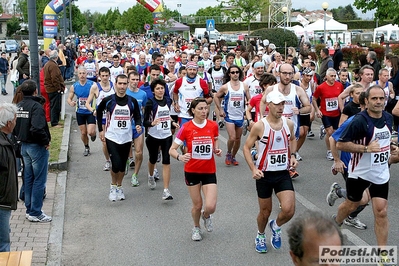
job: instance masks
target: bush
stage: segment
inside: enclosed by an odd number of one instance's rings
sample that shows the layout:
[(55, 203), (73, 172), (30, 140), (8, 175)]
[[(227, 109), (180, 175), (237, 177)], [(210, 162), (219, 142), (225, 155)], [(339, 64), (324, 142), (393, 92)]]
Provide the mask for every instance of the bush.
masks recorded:
[(373, 48), (377, 55), (377, 58), (379, 62), (383, 62), (385, 54), (385, 47), (381, 45), (377, 44), (372, 44), (371, 47)]
[(251, 33), (252, 36), (260, 36), (261, 40), (267, 39), (271, 43), (275, 44), (277, 48), (276, 50), (281, 53), (285, 53), (285, 47), (297, 47), (298, 45), (298, 39), (294, 33), (292, 31), (286, 30), (279, 28), (275, 28), (271, 29), (264, 29), (256, 30)]
[(399, 44), (392, 44), (394, 45), (390, 45), (390, 49), (392, 54), (397, 55), (399, 55)]
[(342, 48), (343, 58), (344, 60), (348, 62), (348, 64), (351, 64), (352, 60), (355, 65), (358, 65), (358, 59), (360, 55), (364, 53), (364, 49), (362, 48), (357, 48), (354, 47), (350, 48)]

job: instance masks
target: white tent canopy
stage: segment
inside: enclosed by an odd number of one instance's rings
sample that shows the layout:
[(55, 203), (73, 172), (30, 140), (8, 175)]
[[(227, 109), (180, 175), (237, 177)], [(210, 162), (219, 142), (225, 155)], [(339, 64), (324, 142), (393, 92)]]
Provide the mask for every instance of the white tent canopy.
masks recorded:
[[(326, 21), (326, 30), (329, 31), (347, 31), (348, 27), (346, 24), (340, 23), (337, 21), (333, 19), (329, 19), (331, 20)], [(318, 20), (311, 24), (310, 24), (306, 27), (308, 30), (319, 31), (323, 31), (324, 29), (324, 20), (322, 19), (318, 19)]]
[(305, 28), (299, 25), (296, 25), (292, 27), (288, 27), (285, 29), (292, 31), (299, 37), (302, 35), (309, 37), (313, 37), (314, 35), (314, 31), (305, 27)]
[(374, 29), (374, 42), (378, 41), (375, 39), (381, 37), (381, 33), (384, 33), (385, 38), (385, 41), (390, 40), (398, 40), (399, 34), (399, 26), (397, 25), (388, 24)]

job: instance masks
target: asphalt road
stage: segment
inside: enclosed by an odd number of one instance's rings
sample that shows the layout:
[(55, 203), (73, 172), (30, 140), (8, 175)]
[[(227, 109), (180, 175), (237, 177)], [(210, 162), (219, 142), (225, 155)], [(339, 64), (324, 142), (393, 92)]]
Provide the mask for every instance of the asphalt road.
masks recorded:
[[(172, 174), (170, 188), (174, 201), (162, 201), (162, 177), (155, 190), (149, 190), (147, 183), (147, 169), (148, 153), (144, 146), (144, 162), (139, 175), (140, 187), (130, 187), (131, 169), (124, 182), (124, 192), (127, 200), (119, 202), (109, 202), (108, 197), (111, 173), (102, 171), (104, 160), (99, 139), (91, 144), (91, 154), (88, 158), (82, 155), (84, 147), (80, 139), (80, 132), (74, 119), (71, 130), (69, 162), (67, 183), (64, 234), (62, 256), (62, 265), (292, 265), (286, 232), (287, 225), (282, 226), (283, 242), (281, 250), (274, 250), (268, 242), (268, 254), (258, 254), (254, 248), (254, 239), (257, 233), (256, 218), (258, 211), (257, 197), (254, 181), (241, 153), (237, 156), (240, 166), (224, 166), (224, 157), (217, 158), (218, 198), (217, 210), (214, 216), (214, 232), (204, 234), (203, 241), (195, 242), (191, 240), (192, 221), (191, 216), (191, 202), (183, 177), (183, 163), (171, 159)], [(336, 181), (342, 184), (343, 180), (340, 175), (332, 176), (330, 169), (332, 162), (325, 159), (325, 144), (317, 136), (313, 139), (307, 139), (300, 153), (303, 159), (298, 168), (299, 176), (294, 182), (296, 193), (296, 215), (308, 209), (314, 209), (333, 214), (341, 200), (337, 200), (336, 206), (330, 208), (325, 200), (331, 183)], [(399, 196), (398, 166), (394, 165), (391, 169), (390, 193), (388, 214), (390, 219), (389, 245), (399, 244), (398, 216)], [(346, 243), (350, 245), (372, 245), (376, 243), (373, 227), (373, 216), (371, 207), (367, 207), (358, 217), (368, 225), (368, 229), (363, 231), (343, 225), (342, 230), (346, 237)], [(225, 155), (227, 131), (224, 129), (220, 131), (221, 148)], [(275, 218), (279, 210), (277, 199), (273, 196), (274, 204), (271, 218)], [(313, 130), (317, 134), (318, 124), (314, 123)], [(267, 238), (270, 238), (270, 231), (266, 230)]]

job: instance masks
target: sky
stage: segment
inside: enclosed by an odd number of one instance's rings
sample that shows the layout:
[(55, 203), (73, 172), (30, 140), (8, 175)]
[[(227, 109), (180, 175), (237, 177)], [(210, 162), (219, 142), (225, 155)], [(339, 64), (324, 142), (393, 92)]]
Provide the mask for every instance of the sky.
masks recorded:
[[(101, 13), (106, 13), (110, 8), (114, 8), (118, 7), (121, 13), (137, 3), (136, 1), (132, 0), (97, 0), (93, 6), (93, 0), (77, 0), (76, 4), (82, 11), (89, 10), (93, 13), (93, 12), (97, 11)], [(164, 4), (171, 10), (178, 9), (176, 4), (181, 4), (180, 12), (183, 15), (195, 14), (199, 9), (209, 6), (215, 6), (219, 4), (219, 2), (215, 0), (187, 1), (188, 0), (164, 0)], [(314, 10), (321, 9), (321, 5), (322, 1), (318, 0), (306, 0), (306, 9), (309, 10)], [(337, 0), (329, 2), (329, 8), (337, 8), (340, 6), (346, 6), (349, 4), (353, 4), (354, 1), (350, 2), (343, 0)], [(292, 7), (297, 9), (300, 8), (305, 8), (303, 1), (296, 0), (292, 0)], [(364, 19), (373, 19), (373, 12), (367, 12), (365, 15), (358, 11), (359, 16)]]

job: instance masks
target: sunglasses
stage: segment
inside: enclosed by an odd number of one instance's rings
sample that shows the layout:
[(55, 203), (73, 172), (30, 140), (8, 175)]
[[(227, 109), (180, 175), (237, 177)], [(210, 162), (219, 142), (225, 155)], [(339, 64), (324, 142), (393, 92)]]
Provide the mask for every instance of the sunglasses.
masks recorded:
[(237, 71), (230, 71), (230, 74), (239, 74), (241, 72)]

